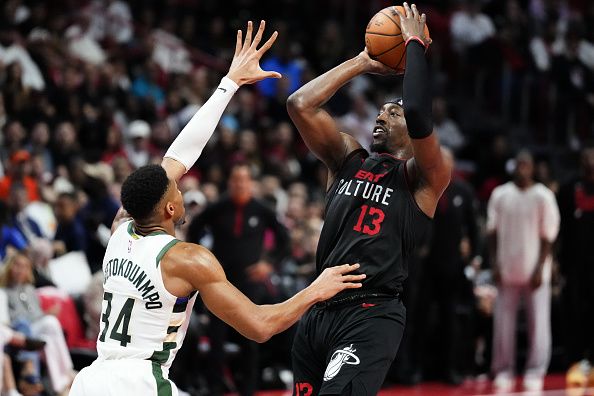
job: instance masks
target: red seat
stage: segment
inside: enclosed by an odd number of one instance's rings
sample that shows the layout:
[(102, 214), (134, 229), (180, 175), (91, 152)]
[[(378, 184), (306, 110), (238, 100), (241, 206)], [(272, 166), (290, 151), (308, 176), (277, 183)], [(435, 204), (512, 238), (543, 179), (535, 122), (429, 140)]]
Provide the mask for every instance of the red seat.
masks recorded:
[(96, 340), (90, 340), (85, 337), (83, 325), (74, 301), (72, 297), (66, 293), (54, 287), (47, 287), (37, 288), (37, 293), (39, 297), (41, 306), (44, 312), (50, 312), (56, 304), (60, 307), (57, 318), (60, 323), (65, 334), (66, 341), (69, 348), (86, 348), (95, 350), (96, 346)]

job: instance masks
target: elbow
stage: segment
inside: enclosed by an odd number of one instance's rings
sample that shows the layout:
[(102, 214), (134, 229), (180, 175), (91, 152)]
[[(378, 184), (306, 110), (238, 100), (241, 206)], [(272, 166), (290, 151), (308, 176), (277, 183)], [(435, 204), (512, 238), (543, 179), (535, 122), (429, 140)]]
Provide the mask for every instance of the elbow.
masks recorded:
[(270, 331), (270, 328), (266, 326), (262, 325), (257, 325), (257, 329), (256, 327), (253, 332), (247, 337), (254, 341), (258, 343), (263, 343), (267, 341), (272, 337), (274, 333)]
[(272, 336), (272, 334), (265, 333), (263, 334), (262, 334), (258, 337), (254, 339), (254, 341), (261, 344), (267, 342)]
[(302, 111), (308, 107), (305, 100), (304, 95), (299, 91), (297, 91), (292, 94), (291, 94), (287, 100), (287, 109), (289, 113), (296, 111)]

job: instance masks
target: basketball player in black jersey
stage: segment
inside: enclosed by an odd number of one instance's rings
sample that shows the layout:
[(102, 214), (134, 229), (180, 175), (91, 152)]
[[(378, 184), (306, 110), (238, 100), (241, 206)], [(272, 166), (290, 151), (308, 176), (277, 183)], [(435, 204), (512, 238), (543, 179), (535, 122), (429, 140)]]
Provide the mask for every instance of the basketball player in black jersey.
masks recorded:
[(405, 309), (399, 297), (407, 272), (407, 260), (416, 242), (425, 232), (435, 211), (438, 200), (449, 183), (452, 163), (442, 154), (437, 136), (432, 131), (431, 99), (425, 51), (431, 40), (424, 36), (425, 15), (420, 15), (415, 5), (404, 3), (405, 15), (395, 12), (393, 18), (400, 18), (403, 38), (406, 44), (406, 70), (404, 74), (403, 98), (383, 105), (378, 113), (370, 153), (350, 136), (340, 132), (335, 121), (322, 107), (338, 89), (353, 78), (363, 73), (390, 74), (394, 71), (371, 59), (365, 51), (306, 84), (289, 98), (287, 105), (291, 117), (309, 148), (327, 165), (329, 173), (325, 220), (317, 251), (317, 271), (346, 262), (358, 262), (367, 276), (362, 288), (356, 292), (342, 292), (329, 301), (314, 306), (300, 321), (292, 352), (294, 375), (294, 395), (302, 396), (325, 395), (376, 395), (396, 354), (405, 324)]

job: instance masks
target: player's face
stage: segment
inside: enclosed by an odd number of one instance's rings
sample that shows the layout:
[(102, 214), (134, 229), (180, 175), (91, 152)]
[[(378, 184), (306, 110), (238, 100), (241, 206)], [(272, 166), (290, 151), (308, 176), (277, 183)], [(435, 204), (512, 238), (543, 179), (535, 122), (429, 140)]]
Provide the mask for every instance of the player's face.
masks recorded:
[(406, 136), (406, 125), (403, 108), (397, 104), (391, 103), (386, 103), (381, 108), (376, 119), (376, 124), (372, 133), (373, 139), (371, 147), (371, 152), (386, 152), (390, 153), (395, 151), (402, 143), (403, 136)]

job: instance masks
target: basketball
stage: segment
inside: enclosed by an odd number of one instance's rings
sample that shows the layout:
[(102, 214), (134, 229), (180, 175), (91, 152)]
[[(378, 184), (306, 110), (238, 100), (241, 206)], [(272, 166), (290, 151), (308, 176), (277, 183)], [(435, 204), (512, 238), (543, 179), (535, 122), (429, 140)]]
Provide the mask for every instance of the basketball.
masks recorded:
[[(396, 9), (404, 15), (406, 10), (401, 6), (391, 6), (383, 9), (374, 15), (370, 20), (366, 28), (365, 39), (365, 44), (371, 58), (380, 62), (391, 68), (401, 71), (405, 70), (406, 56), (405, 47), (400, 28), (400, 18), (397, 13)], [(429, 30), (425, 24), (425, 36), (429, 38)]]

